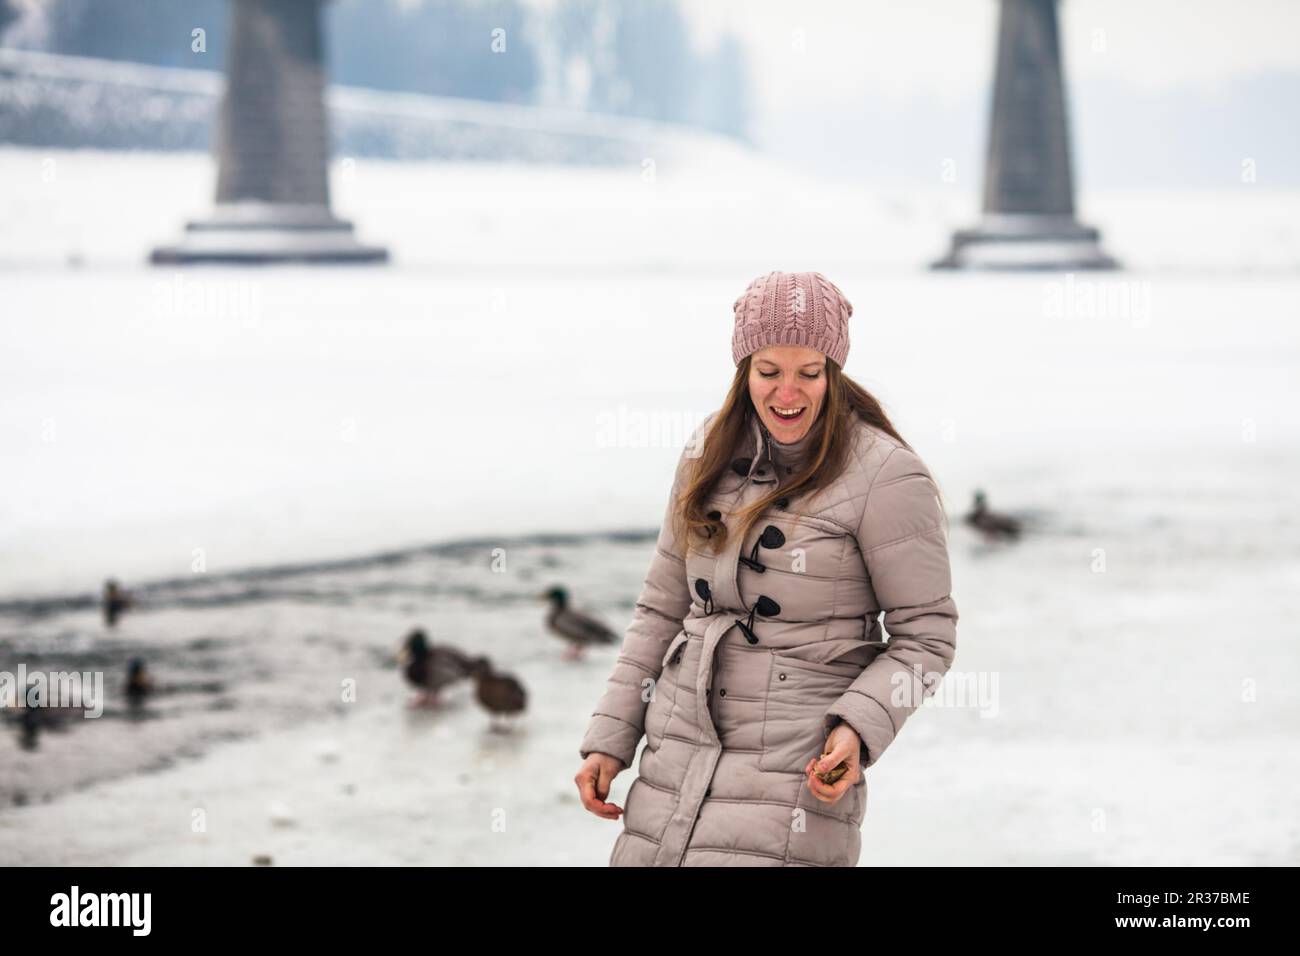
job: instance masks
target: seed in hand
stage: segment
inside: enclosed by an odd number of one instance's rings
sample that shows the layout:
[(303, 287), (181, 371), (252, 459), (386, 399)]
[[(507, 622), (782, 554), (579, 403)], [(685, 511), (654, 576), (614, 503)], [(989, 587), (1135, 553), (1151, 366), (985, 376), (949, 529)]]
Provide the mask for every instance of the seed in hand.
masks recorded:
[[(815, 763), (813, 773), (824, 783), (829, 785), (833, 784), (841, 778), (848, 770), (847, 762), (843, 761), (828, 771), (817, 770)], [(818, 758), (818, 762), (827, 755), (824, 753)]]

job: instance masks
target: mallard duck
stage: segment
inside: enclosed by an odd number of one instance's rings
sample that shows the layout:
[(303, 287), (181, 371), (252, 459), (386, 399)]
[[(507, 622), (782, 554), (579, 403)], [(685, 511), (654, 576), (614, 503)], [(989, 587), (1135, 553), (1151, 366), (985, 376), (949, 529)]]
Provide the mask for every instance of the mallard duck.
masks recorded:
[(965, 517), (965, 522), (983, 533), (985, 537), (990, 539), (1001, 538), (1013, 539), (1019, 536), (1021, 531), (1021, 524), (1018, 519), (990, 511), (987, 507), (987, 501), (984, 491), (976, 489), (974, 496), (973, 508)]
[(132, 599), (129, 593), (122, 590), (115, 579), (109, 579), (105, 582), (103, 594), (103, 611), (106, 624), (110, 627), (115, 626), (120, 615), (132, 605)]
[(18, 720), (19, 724), (19, 737), (21, 746), (26, 750), (36, 750), (39, 744), (39, 733), (41, 725), (41, 717), (39, 708), (25, 706), (20, 709)]
[[(511, 675), (495, 672), (488, 658), (480, 657), (474, 660), (471, 666), (476, 684), (476, 700), (490, 713), (490, 730), (510, 730), (511, 718), (526, 710), (527, 694), (522, 684)], [(504, 726), (498, 726), (498, 719), (504, 720)]]
[(580, 658), (586, 646), (594, 644), (608, 644), (617, 642), (617, 635), (604, 623), (587, 614), (569, 607), (569, 597), (566, 589), (556, 585), (540, 595), (540, 599), (549, 601), (551, 605), (546, 617), (546, 623), (550, 632), (568, 642), (569, 646), (564, 656), (570, 660)]
[(20, 743), (24, 749), (33, 750), (39, 746), (39, 736), (42, 731), (65, 731), (73, 718), (85, 718), (85, 706), (55, 705), (41, 699), (43, 692), (33, 680), (22, 693), (20, 706), (12, 708), (0, 708), (0, 716), (15, 720), (18, 725)]
[(459, 650), (448, 645), (430, 644), (424, 630), (416, 628), (407, 635), (399, 658), (406, 680), (419, 691), (418, 696), (412, 702), (413, 706), (437, 706), (440, 702), (437, 696), (441, 690), (471, 675), (474, 660)]
[(130, 660), (124, 689), (129, 705), (136, 707), (140, 706), (144, 703), (145, 699), (154, 690), (154, 684), (143, 659), (138, 657)]

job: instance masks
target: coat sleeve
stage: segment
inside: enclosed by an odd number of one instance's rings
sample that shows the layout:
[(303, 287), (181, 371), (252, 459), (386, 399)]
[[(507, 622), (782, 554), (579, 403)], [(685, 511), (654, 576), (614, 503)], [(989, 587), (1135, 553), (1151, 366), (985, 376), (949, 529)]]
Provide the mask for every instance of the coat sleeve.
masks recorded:
[(680, 632), (691, 603), (683, 551), (672, 530), (672, 513), (687, 476), (688, 462), (698, 455), (703, 432), (714, 415), (709, 415), (694, 434), (680, 456), (651, 562), (635, 607), (633, 618), (625, 633), (621, 651), (601, 697), (592, 715), (578, 752), (584, 760), (592, 751), (613, 755), (630, 767), (643, 732), (650, 688), (661, 675), (663, 659), (673, 638)]
[(901, 445), (887, 456), (868, 491), (857, 538), (890, 637), (886, 648), (862, 672), (825, 714), (826, 734), (843, 719), (862, 739), (861, 768), (866, 769), (878, 760), (907, 720), (950, 667), (955, 655), (957, 610), (951, 595), (951, 579), (944, 516), (931, 475), (920, 457)]

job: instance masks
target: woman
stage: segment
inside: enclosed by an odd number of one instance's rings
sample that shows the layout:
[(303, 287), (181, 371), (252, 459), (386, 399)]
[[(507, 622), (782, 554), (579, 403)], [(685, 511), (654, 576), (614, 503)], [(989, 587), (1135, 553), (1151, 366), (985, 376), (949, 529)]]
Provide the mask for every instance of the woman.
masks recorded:
[[(954, 659), (957, 610), (952, 599), (944, 512), (931, 473), (891, 425), (876, 399), (841, 372), (848, 351), (851, 304), (821, 273), (771, 273), (754, 280), (736, 302), (732, 352), (738, 371), (722, 407), (707, 417), (681, 456), (651, 566), (611, 677), (581, 743), (582, 766), (575, 779), (587, 810), (625, 824), (611, 851), (610, 865), (856, 865), (867, 798), (865, 775)], [(647, 741), (624, 809), (605, 801), (612, 778), (631, 764), (643, 733)], [(843, 763), (848, 770), (832, 784), (815, 774)], [(880, 611), (890, 640), (881, 640)]]

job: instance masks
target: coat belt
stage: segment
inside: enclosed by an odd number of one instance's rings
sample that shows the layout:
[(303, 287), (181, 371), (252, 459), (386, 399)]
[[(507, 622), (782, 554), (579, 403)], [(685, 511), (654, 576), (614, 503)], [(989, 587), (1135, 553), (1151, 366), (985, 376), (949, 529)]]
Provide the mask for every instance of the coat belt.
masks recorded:
[(695, 743), (683, 778), (675, 808), (663, 835), (654, 866), (680, 866), (706, 792), (710, 785), (722, 751), (720, 740), (709, 710), (714, 657), (717, 647), (729, 629), (735, 626), (735, 618), (723, 611), (706, 627), (699, 659), (696, 683), (696, 725), (700, 731), (700, 740)]
[[(709, 709), (714, 658), (717, 647), (725, 635), (738, 622), (730, 610), (721, 610), (705, 629), (696, 680), (696, 724), (701, 736), (694, 746), (683, 779), (675, 808), (662, 837), (654, 866), (680, 866), (707, 790), (710, 785), (722, 752), (721, 743)], [(739, 534), (731, 534), (724, 551), (715, 557), (713, 581), (714, 599), (721, 608), (745, 608), (738, 585), (739, 557), (744, 543)], [(768, 460), (762, 432), (755, 423), (751, 429), (755, 444), (749, 477), (729, 498), (728, 508), (734, 511), (750, 485), (762, 483), (752, 476), (759, 459)]]

